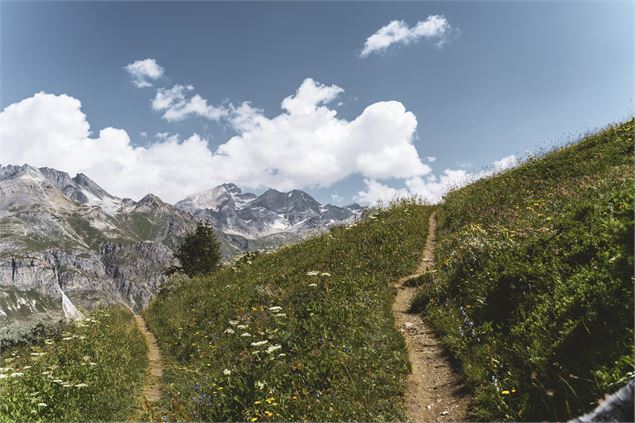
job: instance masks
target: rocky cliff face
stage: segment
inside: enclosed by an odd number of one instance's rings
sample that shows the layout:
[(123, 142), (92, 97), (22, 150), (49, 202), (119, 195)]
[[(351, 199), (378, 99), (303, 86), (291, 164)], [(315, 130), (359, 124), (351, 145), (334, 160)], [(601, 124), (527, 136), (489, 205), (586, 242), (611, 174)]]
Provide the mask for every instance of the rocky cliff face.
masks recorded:
[(63, 172), (47, 168), (38, 169), (26, 165), (0, 167), (0, 326), (4, 327), (34, 320), (63, 317), (62, 298), (65, 294), (69, 301), (80, 309), (88, 309), (114, 303), (122, 303), (135, 310), (145, 307), (164, 280), (163, 270), (176, 263), (171, 252), (182, 236), (195, 228), (195, 218), (149, 194), (139, 202), (113, 197), (84, 175), (80, 174), (73, 178)]
[(0, 329), (21, 323), (64, 317), (74, 307), (83, 310), (115, 303), (124, 304), (136, 311), (145, 307), (165, 279), (164, 270), (176, 263), (172, 253), (183, 236), (194, 230), (197, 220), (203, 219), (212, 223), (220, 240), (224, 257), (228, 259), (245, 251), (276, 247), (336, 224), (349, 223), (361, 214), (360, 206), (340, 207), (329, 205), (323, 206), (303, 191), (279, 192), (271, 189), (259, 196), (243, 192), (234, 184), (225, 184), (210, 190), (189, 196), (173, 207), (150, 193), (139, 201), (118, 198), (108, 193), (82, 173), (71, 178), (67, 173), (48, 168), (0, 165)]

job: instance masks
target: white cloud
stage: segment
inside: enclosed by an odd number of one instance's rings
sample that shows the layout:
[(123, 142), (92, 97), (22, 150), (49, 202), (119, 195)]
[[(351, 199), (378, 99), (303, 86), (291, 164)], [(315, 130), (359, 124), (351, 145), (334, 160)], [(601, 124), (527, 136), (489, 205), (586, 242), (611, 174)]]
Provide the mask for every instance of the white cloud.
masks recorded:
[(382, 27), (373, 34), (367, 38), (363, 49), (360, 54), (362, 58), (366, 57), (373, 53), (379, 53), (384, 51), (393, 44), (409, 44), (417, 41), (421, 39), (432, 40), (436, 41), (435, 45), (440, 48), (447, 42), (451, 34), (455, 32), (444, 16), (436, 15), (429, 15), (426, 20), (419, 22), (412, 27), (402, 20), (394, 20)]
[[(176, 134), (157, 134), (155, 143), (143, 147), (133, 146), (127, 133), (121, 129), (105, 128), (94, 138), (79, 100), (69, 96), (40, 93), (7, 107), (0, 115), (0, 140), (3, 145), (1, 160), (3, 164), (23, 164), (53, 167), (70, 173), (83, 172), (114, 194), (138, 199), (150, 191), (173, 203), (188, 194), (230, 181), (249, 188), (272, 187), (282, 190), (330, 185), (352, 174), (358, 174), (371, 179), (394, 177), (409, 179), (425, 176), (431, 169), (421, 161), (412, 143), (417, 124), (416, 117), (399, 102), (387, 101), (371, 104), (352, 121), (338, 118), (337, 112), (327, 107), (343, 90), (335, 85), (326, 86), (307, 78), (295, 93), (282, 101), (283, 112), (271, 119), (248, 103), (228, 109), (226, 117), (238, 128), (238, 134), (211, 152), (206, 141), (196, 134), (183, 141)], [(176, 106), (174, 113), (179, 114), (181, 109), (198, 110), (185, 95), (187, 88), (182, 86), (155, 98), (158, 108), (167, 112)]]
[(132, 78), (132, 81), (138, 88), (149, 87), (153, 86), (150, 80), (156, 80), (162, 76), (164, 71), (162, 67), (158, 65), (155, 59), (148, 59), (142, 60), (138, 60), (124, 67), (125, 70), (129, 73)]
[(431, 163), (435, 162), (437, 158), (434, 156), (426, 156), (426, 160), (430, 163)]
[(519, 160), (515, 155), (511, 155), (494, 162), (488, 169), (471, 173), (461, 169), (445, 169), (440, 176), (430, 175), (424, 178), (419, 176), (406, 179), (404, 188), (396, 188), (390, 187), (373, 179), (365, 179), (366, 191), (359, 191), (355, 198), (362, 204), (372, 205), (380, 202), (387, 203), (393, 200), (411, 197), (417, 197), (429, 203), (438, 203), (448, 191), (459, 188), (477, 180), (505, 170), (518, 164)]
[(183, 120), (191, 115), (198, 116), (211, 120), (218, 121), (228, 114), (228, 110), (222, 106), (207, 105), (207, 100), (196, 94), (188, 98), (187, 91), (191, 91), (195, 88), (192, 86), (175, 85), (170, 88), (159, 88), (152, 102), (152, 108), (156, 111), (164, 111), (163, 118), (168, 121), (179, 121)]
[(336, 193), (334, 193), (330, 195), (331, 200), (333, 204), (340, 204), (344, 201), (344, 197), (341, 196)]

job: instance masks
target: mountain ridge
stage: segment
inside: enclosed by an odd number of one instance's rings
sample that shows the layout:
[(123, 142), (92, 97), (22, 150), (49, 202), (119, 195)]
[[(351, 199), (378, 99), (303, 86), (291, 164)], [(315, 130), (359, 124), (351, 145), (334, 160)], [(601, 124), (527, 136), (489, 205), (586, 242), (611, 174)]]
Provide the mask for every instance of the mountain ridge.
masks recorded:
[(138, 201), (113, 196), (81, 172), (72, 178), (68, 173), (47, 167), (39, 168), (25, 164), (0, 166), (0, 320), (6, 325), (13, 321), (40, 317), (50, 319), (51, 315), (63, 316), (60, 298), (66, 295), (74, 303), (84, 308), (113, 303), (122, 303), (136, 310), (144, 308), (165, 280), (162, 270), (175, 264), (173, 252), (183, 236), (194, 229), (199, 220), (209, 221), (218, 236), (224, 259), (229, 260), (246, 251), (274, 248), (321, 231), (335, 224), (345, 224), (359, 218), (362, 208), (351, 211), (329, 205), (323, 206), (302, 190), (285, 193), (271, 190), (261, 196), (251, 193), (243, 193), (236, 184), (227, 183), (200, 193), (190, 195), (176, 205), (169, 204), (150, 192)]

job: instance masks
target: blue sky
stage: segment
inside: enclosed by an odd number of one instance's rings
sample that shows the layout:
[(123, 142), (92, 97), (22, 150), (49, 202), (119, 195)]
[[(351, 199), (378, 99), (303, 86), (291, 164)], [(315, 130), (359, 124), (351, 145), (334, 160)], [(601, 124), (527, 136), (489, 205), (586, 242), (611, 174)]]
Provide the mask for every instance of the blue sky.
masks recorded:
[[(70, 172), (83, 171), (115, 194), (137, 196), (146, 188), (174, 202), (186, 190), (209, 188), (226, 177), (259, 191), (270, 184), (282, 189), (301, 188), (327, 203), (335, 193), (340, 204), (408, 192), (438, 197), (455, 176), (468, 176), (500, 159), (566, 141), (583, 132), (629, 117), (633, 112), (633, 4), (629, 2), (301, 2), (98, 2), (1, 2), (1, 108), (17, 104), (12, 114), (4, 111), (1, 164), (23, 162), (60, 168)], [(289, 112), (281, 109), (282, 99), (293, 95), (308, 77), (317, 89), (339, 86), (338, 94), (315, 104), (337, 113), (337, 118), (349, 123), (361, 116), (367, 106), (395, 100), (406, 110), (379, 110), (385, 114), (354, 135), (342, 135), (340, 143), (359, 143), (357, 153), (376, 164), (329, 163), (328, 154), (347, 151), (344, 147), (324, 152), (319, 149), (327, 140), (318, 137), (301, 149), (290, 149), (287, 162), (274, 157), (262, 172), (237, 172), (237, 162), (196, 161), (181, 172), (183, 161), (170, 162), (170, 156), (201, 153), (198, 144), (185, 153), (177, 147), (160, 152), (164, 161), (154, 161), (145, 174), (135, 177), (133, 161), (148, 160), (149, 153), (131, 155), (128, 164), (104, 165), (78, 154), (55, 155), (55, 143), (67, 136), (63, 130), (57, 138), (48, 135), (61, 127), (70, 134), (78, 132), (54, 120), (74, 116), (78, 106), (54, 97), (20, 104), (40, 91), (81, 100), (81, 111), (93, 132), (82, 140), (97, 139), (101, 128), (121, 129), (99, 139), (128, 150), (171, 141), (178, 144), (196, 134), (213, 152), (236, 134), (264, 146), (285, 146), (271, 139), (287, 134), (253, 134), (225, 119), (215, 120), (192, 114), (171, 122), (162, 117), (165, 110), (153, 110), (151, 105), (158, 89), (192, 85), (186, 96), (200, 95), (210, 106), (232, 110), (247, 100), (267, 120)], [(411, 27), (431, 16), (443, 16), (449, 29), (445, 35), (394, 44), (360, 58), (367, 38), (395, 19)], [(409, 136), (421, 162), (400, 166), (397, 158), (383, 160), (381, 146), (365, 153), (363, 136), (384, 130), (387, 144), (402, 152)], [(164, 70), (151, 87), (137, 88), (123, 67), (136, 61), (151, 58)], [(41, 121), (47, 135), (21, 130), (20, 115)], [(302, 153), (317, 158), (297, 166), (316, 166), (315, 172), (305, 174), (292, 166)], [(390, 116), (404, 117), (409, 111), (416, 119), (416, 128), (389, 122)], [(246, 144), (236, 154), (251, 154), (251, 167), (263, 152)], [(303, 133), (296, 124), (281, 125), (297, 132), (288, 136), (291, 143)], [(139, 179), (135, 186), (112, 182), (118, 178)], [(178, 172), (176, 187), (160, 180)], [(70, 111), (53, 119), (50, 110), (66, 110)], [(328, 124), (310, 126), (326, 134)], [(403, 131), (402, 138), (390, 140), (391, 134)], [(19, 133), (40, 139), (39, 144)], [(373, 190), (372, 196), (358, 195)]]

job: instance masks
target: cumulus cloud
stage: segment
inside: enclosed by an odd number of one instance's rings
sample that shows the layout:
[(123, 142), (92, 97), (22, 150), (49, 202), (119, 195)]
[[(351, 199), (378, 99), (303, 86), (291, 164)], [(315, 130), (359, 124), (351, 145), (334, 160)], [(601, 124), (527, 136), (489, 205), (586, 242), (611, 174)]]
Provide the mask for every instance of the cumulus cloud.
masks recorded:
[(422, 39), (435, 41), (436, 47), (442, 47), (449, 39), (451, 35), (456, 32), (444, 16), (438, 15), (429, 15), (426, 20), (418, 22), (411, 28), (404, 20), (394, 20), (382, 27), (373, 34), (367, 38), (363, 49), (360, 54), (362, 58), (366, 57), (373, 53), (381, 53), (393, 44), (409, 44)]
[(149, 87), (153, 85), (150, 81), (152, 80), (156, 80), (163, 75), (164, 70), (161, 66), (157, 64), (156, 60), (148, 58), (143, 60), (138, 60), (125, 66), (124, 69), (130, 74), (132, 81), (138, 88)]
[(365, 179), (366, 190), (357, 192), (356, 200), (363, 204), (370, 205), (385, 203), (403, 198), (417, 197), (429, 203), (438, 203), (448, 191), (459, 188), (477, 180), (505, 170), (517, 165), (520, 161), (514, 154), (493, 162), (489, 168), (474, 172), (468, 172), (462, 169), (446, 169), (439, 175), (429, 175), (424, 178), (419, 176), (405, 179), (404, 187), (394, 188), (373, 179)]
[[(270, 119), (248, 103), (228, 108), (227, 116), (239, 133), (212, 151), (206, 140), (195, 134), (184, 140), (174, 134), (157, 134), (154, 143), (135, 147), (124, 130), (106, 127), (95, 137), (77, 99), (69, 96), (40, 93), (7, 107), (0, 115), (0, 139), (3, 145), (2, 164), (23, 164), (53, 167), (70, 173), (83, 172), (115, 195), (137, 198), (152, 192), (173, 203), (188, 194), (230, 181), (249, 188), (272, 187), (282, 190), (328, 186), (352, 174), (359, 174), (368, 179), (393, 178), (410, 179), (427, 176), (431, 170), (420, 158), (412, 143), (417, 124), (416, 117), (398, 101), (383, 101), (369, 105), (354, 120), (341, 119), (328, 105), (344, 91), (336, 85), (323, 85), (309, 78), (302, 83), (296, 92), (282, 100), (282, 113)], [(152, 104), (177, 119), (190, 113), (204, 115), (208, 109), (193, 104), (186, 94), (191, 88), (180, 86), (163, 92)]]
[(218, 121), (229, 113), (226, 107), (220, 106), (208, 105), (207, 100), (196, 94), (188, 98), (187, 92), (191, 91), (195, 88), (191, 85), (185, 86), (176, 84), (170, 88), (159, 88), (152, 102), (152, 108), (156, 111), (164, 111), (163, 118), (168, 121), (180, 121), (192, 116), (199, 116), (211, 120)]

